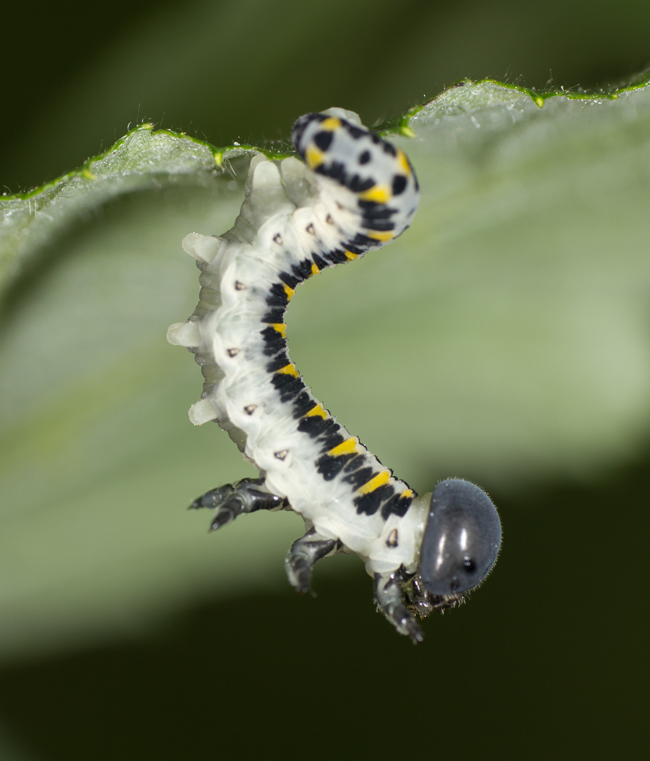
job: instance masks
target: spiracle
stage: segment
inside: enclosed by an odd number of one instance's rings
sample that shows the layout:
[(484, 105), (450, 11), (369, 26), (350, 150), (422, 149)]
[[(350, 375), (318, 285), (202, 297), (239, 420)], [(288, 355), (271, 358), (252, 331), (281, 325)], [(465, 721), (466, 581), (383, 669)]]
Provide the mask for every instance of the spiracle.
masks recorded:
[(170, 326), (167, 340), (192, 350), (204, 376), (203, 393), (188, 415), (194, 424), (217, 421), (261, 475), (213, 489), (194, 501), (190, 507), (213, 509), (212, 529), (220, 528), (241, 514), (260, 510), (293, 510), (304, 518), (307, 532), (293, 544), (286, 562), (289, 581), (299, 591), (308, 591), (314, 562), (338, 552), (354, 552), (361, 557), (374, 581), (378, 607), (400, 632), (419, 642), (423, 637), (414, 617), (455, 605), (487, 576), (497, 559), (502, 531), (495, 507), (482, 489), (464, 480), (449, 479), (438, 484), (432, 493), (418, 496), (336, 420), (312, 394), (288, 356), (284, 313), (298, 285), (329, 267), (351, 261), (390, 242), (408, 228), (418, 208), (419, 188), (415, 172), (404, 152), (361, 125), (355, 113), (335, 108), (299, 117), (293, 128), (292, 141), (298, 156), (276, 162), (259, 155), (251, 160), (242, 208), (233, 228), (220, 237), (189, 234), (182, 244), (201, 270), (199, 303), (188, 321)]

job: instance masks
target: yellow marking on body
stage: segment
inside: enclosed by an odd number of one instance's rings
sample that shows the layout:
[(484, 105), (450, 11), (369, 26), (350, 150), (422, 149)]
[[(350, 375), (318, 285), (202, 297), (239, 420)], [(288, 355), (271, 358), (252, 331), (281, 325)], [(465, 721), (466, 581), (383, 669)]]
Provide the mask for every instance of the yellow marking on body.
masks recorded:
[(311, 266), (311, 273), (312, 275), (316, 275), (320, 273), (320, 271), (318, 267), (314, 262)]
[(387, 231), (383, 232), (371, 232), (367, 233), (367, 236), (372, 239), (382, 242), (387, 242), (393, 239), (394, 235), (393, 231)]
[(295, 290), (285, 284), (283, 284), (284, 290), (288, 300), (290, 300), (295, 293)]
[(326, 418), (328, 414), (324, 409), (321, 404), (318, 404), (304, 415), (306, 417), (321, 416), (322, 418)]
[(351, 437), (335, 447), (328, 451), (327, 454), (335, 457), (340, 455), (352, 453), (357, 450), (358, 440), (356, 437)]
[(412, 171), (408, 160), (404, 152), (400, 149), (398, 149), (397, 154), (397, 160), (399, 165), (401, 169), (407, 177), (411, 175)]
[(350, 261), (356, 259), (359, 255), (353, 253), (349, 251), (344, 251), (346, 258)]
[(388, 482), (391, 476), (391, 471), (385, 470), (375, 476), (365, 484), (358, 489), (359, 493), (363, 494), (367, 494), (374, 491)]
[(290, 375), (295, 377), (299, 377), (299, 374), (294, 364), (290, 363), (276, 371), (276, 373)]
[(412, 489), (408, 488), (400, 495), (400, 498), (407, 498), (412, 497), (414, 493)]
[(371, 201), (378, 203), (386, 203), (392, 196), (391, 192), (387, 186), (376, 185), (372, 188), (359, 194), (359, 196), (362, 200)]
[(280, 333), (283, 338), (286, 338), (286, 324), (282, 323), (278, 323), (274, 324), (271, 324), (271, 327), (275, 329), (278, 333)]
[(314, 145), (308, 145), (308, 146), (305, 152), (305, 161), (307, 165), (310, 169), (314, 169), (324, 162), (324, 153)]
[(320, 129), (330, 131), (334, 131), (338, 129), (342, 126), (340, 119), (333, 117), (329, 117), (319, 124)]

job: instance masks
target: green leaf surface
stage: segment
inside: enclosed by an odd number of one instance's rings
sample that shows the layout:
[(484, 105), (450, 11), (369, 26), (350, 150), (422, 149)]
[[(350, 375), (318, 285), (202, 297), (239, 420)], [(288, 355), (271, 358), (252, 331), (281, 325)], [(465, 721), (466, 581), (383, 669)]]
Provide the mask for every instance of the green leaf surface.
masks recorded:
[[(328, 272), (299, 290), (288, 316), (291, 357), (327, 407), (401, 477), (423, 492), (445, 475), (466, 476), (499, 493), (562, 475), (589, 479), (623, 461), (647, 436), (650, 425), (650, 357), (647, 298), (650, 275), (647, 211), (650, 198), (650, 91), (645, 85), (618, 92), (617, 98), (537, 94), (487, 81), (461, 84), (396, 122), (395, 141), (408, 152), (422, 185), (422, 204), (412, 228), (395, 243), (357, 263)], [(244, 586), (269, 585), (292, 595), (283, 578), (282, 557), (302, 524), (293, 514), (255, 515), (207, 538), (209, 516), (182, 510), (201, 491), (251, 473), (226, 435), (215, 426), (192, 427), (185, 412), (200, 394), (200, 374), (190, 355), (164, 341), (167, 326), (190, 315), (198, 296), (197, 271), (179, 247), (185, 233), (222, 233), (232, 224), (241, 202), (242, 146), (222, 155), (224, 171), (216, 167), (214, 147), (182, 136), (140, 128), (81, 170), (27, 196), (1, 199), (0, 260), (7, 290), (6, 316), (0, 337), (0, 652), (7, 654), (130, 632), (201, 596), (238, 594)], [(323, 570), (347, 568), (350, 558), (323, 563)]]

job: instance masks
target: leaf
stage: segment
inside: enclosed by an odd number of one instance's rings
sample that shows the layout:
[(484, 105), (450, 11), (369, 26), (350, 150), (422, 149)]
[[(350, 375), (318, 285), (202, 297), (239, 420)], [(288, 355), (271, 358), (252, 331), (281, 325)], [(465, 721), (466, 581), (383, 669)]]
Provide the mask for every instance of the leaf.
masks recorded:
[(0, 294), (31, 260), (41, 245), (51, 241), (54, 235), (109, 200), (126, 194), (189, 180), (193, 184), (208, 184), (222, 167), (223, 163), (257, 150), (248, 147), (232, 146), (218, 150), (206, 142), (165, 130), (154, 130), (151, 124), (142, 124), (131, 131), (106, 152), (87, 161), (82, 167), (36, 189), (25, 193), (7, 196), (0, 200), (2, 219), (0, 223)]
[[(325, 273), (298, 292), (288, 316), (292, 358), (327, 407), (401, 476), (424, 492), (443, 476), (461, 474), (498, 493), (564, 474), (588, 479), (628, 457), (649, 430), (650, 369), (646, 300), (650, 276), (647, 260), (647, 210), (650, 197), (650, 93), (646, 85), (618, 92), (617, 98), (532, 93), (488, 81), (461, 83), (394, 124), (396, 142), (408, 152), (420, 179), (424, 197), (413, 227), (399, 241), (356, 264)], [(181, 509), (205, 489), (252, 473), (217, 426), (191, 427), (185, 412), (200, 393), (200, 374), (188, 354), (165, 344), (166, 327), (191, 313), (199, 293), (196, 272), (179, 248), (186, 232), (219, 233), (231, 226), (241, 202), (242, 167), (233, 162), (235, 175), (215, 169), (213, 147), (185, 137), (139, 128), (101, 158), (30, 196), (0, 200), (6, 218), (0, 239), (3, 278), (15, 283), (8, 294), (8, 314), (0, 340), (0, 397), (2, 404), (0, 487), (0, 648), (7, 654), (130, 632), (202, 595), (237, 594), (244, 586), (270, 585), (292, 595), (283, 578), (282, 558), (302, 523), (292, 514), (255, 515), (206, 538), (209, 517)], [(322, 569), (347, 567), (336, 560)]]

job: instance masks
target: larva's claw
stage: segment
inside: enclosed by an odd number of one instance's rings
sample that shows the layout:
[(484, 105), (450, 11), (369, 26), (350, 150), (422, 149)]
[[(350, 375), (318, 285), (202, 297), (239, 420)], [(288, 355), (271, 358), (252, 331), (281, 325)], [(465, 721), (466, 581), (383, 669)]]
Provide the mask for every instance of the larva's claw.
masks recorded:
[(212, 521), (210, 527), (210, 531), (214, 531), (231, 522), (237, 517), (237, 513), (229, 508), (221, 508)]
[(319, 560), (340, 551), (342, 544), (340, 540), (336, 539), (326, 538), (316, 533), (313, 528), (293, 544), (286, 560), (286, 569), (289, 582), (297, 591), (304, 594), (308, 592), (313, 566)]
[(286, 569), (289, 582), (298, 592), (304, 594), (308, 592), (312, 569), (312, 566), (306, 557), (300, 556), (294, 556), (290, 555), (286, 560)]
[(404, 581), (402, 573), (398, 571), (388, 574), (375, 574), (375, 588), (376, 600), (378, 608), (393, 625), (400, 634), (410, 637), (415, 645), (423, 640), (423, 633), (405, 604), (403, 596), (403, 585)]
[(424, 640), (424, 636), (419, 626), (409, 614), (409, 618), (403, 622), (405, 627), (407, 636), (409, 636), (414, 644), (420, 643)]
[(210, 527), (210, 531), (214, 531), (231, 522), (241, 514), (254, 512), (261, 509), (277, 509), (286, 504), (283, 498), (269, 492), (263, 486), (263, 479), (251, 479), (245, 478), (233, 484), (227, 484), (210, 490), (190, 504), (189, 509), (196, 509), (207, 508), (217, 511)]
[(200, 509), (204, 508), (213, 509), (217, 509), (227, 501), (234, 491), (234, 487), (230, 484), (217, 487), (205, 493), (192, 502), (187, 509)]

